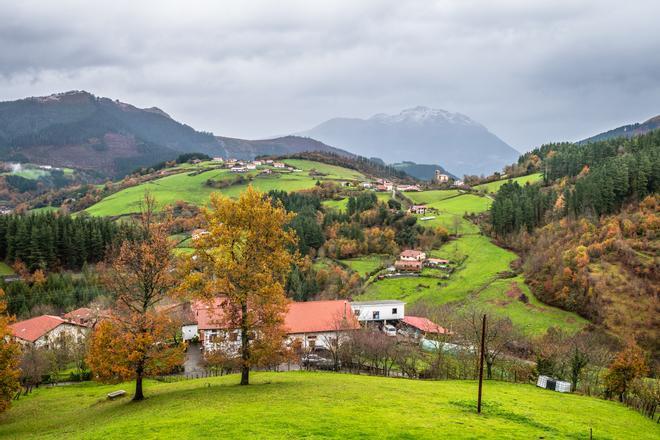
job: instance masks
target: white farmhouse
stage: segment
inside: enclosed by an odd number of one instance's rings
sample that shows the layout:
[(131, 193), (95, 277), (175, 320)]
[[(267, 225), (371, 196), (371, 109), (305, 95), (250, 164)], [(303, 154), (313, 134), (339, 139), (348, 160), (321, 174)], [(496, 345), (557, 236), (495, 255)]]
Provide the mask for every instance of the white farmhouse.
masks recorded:
[(11, 324), (10, 328), (15, 339), (20, 343), (24, 345), (32, 345), (36, 347), (41, 347), (48, 348), (57, 343), (58, 339), (63, 335), (67, 335), (78, 341), (82, 340), (87, 334), (89, 330), (88, 327), (77, 323), (68, 321), (57, 316), (47, 315), (44, 315)]

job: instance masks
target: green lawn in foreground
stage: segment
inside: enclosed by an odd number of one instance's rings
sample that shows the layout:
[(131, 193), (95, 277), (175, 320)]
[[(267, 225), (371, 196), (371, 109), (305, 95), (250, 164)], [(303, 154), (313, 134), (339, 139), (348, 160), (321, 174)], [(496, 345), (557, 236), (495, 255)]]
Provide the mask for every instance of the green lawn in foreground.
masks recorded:
[(0, 276), (5, 276), (12, 275), (15, 273), (11, 267), (5, 263), (4, 262), (0, 262)]
[(185, 381), (169, 384), (146, 381), (146, 401), (134, 404), (125, 399), (105, 401), (105, 393), (119, 389), (132, 390), (132, 384), (106, 385), (84, 384), (40, 389), (14, 403), (12, 408), (0, 417), (0, 437), (4, 439), (198, 439), (310, 439), (323, 438), (346, 439), (463, 439), (467, 438), (524, 439), (587, 439), (591, 428), (595, 439), (656, 439), (660, 434), (660, 426), (618, 403), (581, 396), (562, 394), (526, 385), (489, 381), (484, 383), (482, 415), (476, 415), (477, 382), (473, 381), (424, 381), (329, 373), (292, 372), (288, 373), (256, 373), (252, 375), (252, 385), (240, 387), (238, 375)]
[[(247, 188), (247, 184), (235, 185), (221, 189), (217, 189), (206, 186), (205, 182), (209, 179), (217, 180), (234, 178), (234, 174), (225, 169), (215, 169), (191, 176), (192, 171), (168, 176), (125, 189), (109, 196), (87, 209), (91, 215), (102, 216), (114, 216), (138, 212), (146, 190), (150, 191), (160, 207), (182, 200), (197, 205), (203, 205), (207, 203), (212, 192), (221, 192), (230, 197), (236, 197)], [(306, 171), (289, 173), (275, 173), (270, 176), (255, 177), (252, 183), (255, 189), (265, 192), (275, 189), (287, 191), (296, 191), (313, 187), (318, 179), (310, 177)], [(311, 161), (297, 160), (285, 161), (304, 170), (315, 168), (320, 169), (329, 174), (324, 179), (341, 179), (358, 178), (363, 175), (355, 171)], [(253, 171), (243, 176), (256, 175), (258, 171)]]
[(393, 257), (374, 255), (363, 256), (363, 257), (340, 260), (343, 263), (359, 274), (360, 276), (364, 276), (369, 273), (370, 273), (379, 268), (384, 267), (387, 262), (393, 260)]
[[(542, 304), (535, 298), (521, 278), (502, 280), (497, 279), (498, 273), (510, 270), (510, 264), (518, 257), (513, 253), (497, 246), (486, 237), (481, 235), (467, 235), (451, 241), (439, 249), (429, 252), (429, 256), (449, 259), (455, 262), (463, 261), (447, 281), (431, 277), (397, 278), (373, 281), (357, 299), (361, 300), (382, 299), (397, 299), (412, 303), (420, 300), (440, 304), (455, 302), (467, 304), (480, 304), (498, 314), (509, 317), (518, 328), (530, 334), (541, 334), (549, 327), (558, 326), (570, 331), (576, 331), (586, 322), (575, 314)], [(514, 280), (530, 299), (530, 305), (526, 305), (505, 295)]]
[(534, 183), (540, 181), (543, 176), (541, 172), (532, 174), (511, 179), (504, 179), (484, 184), (473, 187), (478, 190), (484, 189), (490, 193), (496, 193), (502, 185), (509, 181), (513, 181), (518, 182), (519, 185), (523, 186), (528, 183)]

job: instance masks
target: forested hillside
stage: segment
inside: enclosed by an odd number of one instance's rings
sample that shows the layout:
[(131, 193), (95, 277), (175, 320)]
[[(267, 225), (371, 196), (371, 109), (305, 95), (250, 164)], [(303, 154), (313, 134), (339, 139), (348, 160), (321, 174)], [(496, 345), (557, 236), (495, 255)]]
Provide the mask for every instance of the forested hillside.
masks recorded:
[(545, 145), (521, 157), (518, 166), (537, 168), (545, 174), (543, 183), (521, 186), (516, 183), (508, 183), (502, 186), (496, 196), (490, 211), (493, 234), (522, 253), (525, 276), (537, 296), (546, 302), (578, 313), (623, 337), (633, 336), (656, 356), (660, 353), (658, 330), (660, 326), (658, 300), (660, 280), (659, 271), (660, 196), (660, 130), (630, 139), (620, 138), (580, 145), (566, 143)]

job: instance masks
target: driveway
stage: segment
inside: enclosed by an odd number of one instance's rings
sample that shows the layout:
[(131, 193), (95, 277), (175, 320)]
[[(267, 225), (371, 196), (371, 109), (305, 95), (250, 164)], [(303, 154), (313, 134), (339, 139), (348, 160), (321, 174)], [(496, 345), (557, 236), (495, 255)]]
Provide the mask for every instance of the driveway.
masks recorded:
[(202, 375), (206, 371), (203, 366), (203, 357), (202, 353), (200, 349), (200, 344), (196, 343), (189, 343), (187, 348), (186, 357), (184, 365), (184, 374), (187, 376), (198, 374)]

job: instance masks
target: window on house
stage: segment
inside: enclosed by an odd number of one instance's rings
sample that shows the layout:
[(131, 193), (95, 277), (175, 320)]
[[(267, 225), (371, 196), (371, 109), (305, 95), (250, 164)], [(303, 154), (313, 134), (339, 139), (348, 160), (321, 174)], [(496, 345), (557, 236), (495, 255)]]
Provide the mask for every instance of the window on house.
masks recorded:
[(231, 332), (229, 338), (230, 341), (235, 342), (238, 340), (238, 333), (236, 332)]
[(380, 313), (379, 311), (376, 311), (372, 312), (372, 317), (375, 321), (376, 320), (380, 319)]
[(357, 316), (361, 315), (360, 314), (360, 310), (359, 309), (355, 309), (354, 311), (354, 315)]
[(399, 312), (398, 311), (397, 308), (392, 308), (392, 314), (395, 315)]

